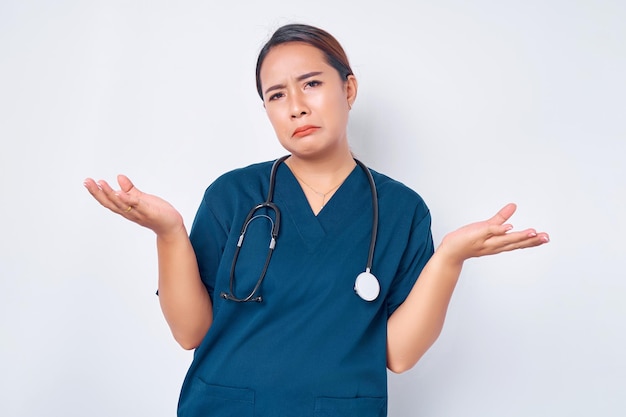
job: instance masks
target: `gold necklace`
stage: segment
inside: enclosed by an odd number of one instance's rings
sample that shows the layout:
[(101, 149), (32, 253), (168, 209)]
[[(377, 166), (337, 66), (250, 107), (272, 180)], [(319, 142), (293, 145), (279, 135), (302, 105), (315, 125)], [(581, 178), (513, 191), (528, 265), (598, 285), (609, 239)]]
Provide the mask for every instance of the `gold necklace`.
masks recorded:
[(296, 176), (295, 171), (293, 174), (299, 181), (310, 189), (317, 195), (322, 198), (322, 203), (320, 209), (321, 210), (325, 205), (326, 200), (326, 196), (338, 188), (339, 188), (341, 184), (345, 181), (345, 178), (340, 181), (342, 182), (340, 182), (325, 193), (320, 192), (315, 189), (303, 180), (297, 175)]

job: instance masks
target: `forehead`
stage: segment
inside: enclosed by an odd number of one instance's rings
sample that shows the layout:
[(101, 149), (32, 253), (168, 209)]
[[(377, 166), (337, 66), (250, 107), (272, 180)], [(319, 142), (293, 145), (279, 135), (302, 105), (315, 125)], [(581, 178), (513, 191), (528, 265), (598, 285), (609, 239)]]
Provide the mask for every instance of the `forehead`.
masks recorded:
[(315, 71), (325, 71), (332, 67), (328, 64), (322, 51), (317, 48), (305, 43), (297, 42), (292, 42), (274, 46), (266, 56), (261, 67), (260, 74), (261, 82), (265, 85), (276, 79), (288, 77), (295, 77), (304, 73)]

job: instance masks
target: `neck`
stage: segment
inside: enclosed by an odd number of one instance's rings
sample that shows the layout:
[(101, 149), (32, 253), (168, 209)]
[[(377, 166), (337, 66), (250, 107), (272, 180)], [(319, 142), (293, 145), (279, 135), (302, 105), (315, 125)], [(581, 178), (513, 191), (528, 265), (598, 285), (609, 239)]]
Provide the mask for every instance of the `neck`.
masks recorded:
[(326, 181), (334, 182), (332, 180), (338, 177), (344, 177), (351, 172), (355, 165), (354, 159), (350, 151), (348, 150), (340, 154), (336, 154), (330, 157), (314, 159), (299, 157), (292, 154), (285, 162), (293, 172), (305, 181), (309, 180), (312, 182), (324, 183)]
[(290, 156), (285, 162), (300, 184), (315, 214), (320, 211), (353, 170), (356, 164), (351, 153), (347, 152), (346, 154), (336, 158), (330, 159), (312, 161)]

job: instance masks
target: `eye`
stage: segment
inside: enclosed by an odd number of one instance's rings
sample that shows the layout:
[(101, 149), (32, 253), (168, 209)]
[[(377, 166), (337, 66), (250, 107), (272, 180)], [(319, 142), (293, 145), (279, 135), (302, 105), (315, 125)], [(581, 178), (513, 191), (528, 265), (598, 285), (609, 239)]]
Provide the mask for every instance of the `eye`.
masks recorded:
[(283, 95), (283, 93), (276, 93), (270, 96), (269, 95), (268, 101), (273, 101), (278, 99), (282, 97)]
[(307, 87), (316, 87), (321, 85), (322, 83), (321, 81), (313, 80), (309, 81), (304, 85)]

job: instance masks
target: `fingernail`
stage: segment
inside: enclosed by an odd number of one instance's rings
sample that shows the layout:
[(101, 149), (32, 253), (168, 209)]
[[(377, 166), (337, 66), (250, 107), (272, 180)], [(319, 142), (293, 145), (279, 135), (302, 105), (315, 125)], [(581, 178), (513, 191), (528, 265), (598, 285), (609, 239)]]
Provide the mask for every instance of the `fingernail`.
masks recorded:
[(532, 231), (528, 233), (528, 237), (533, 237), (537, 236), (537, 233), (533, 231)]
[(550, 240), (548, 236), (544, 236), (540, 239), (545, 243), (548, 243)]
[(513, 225), (511, 225), (509, 224), (505, 226), (505, 229), (507, 232), (513, 229)]

